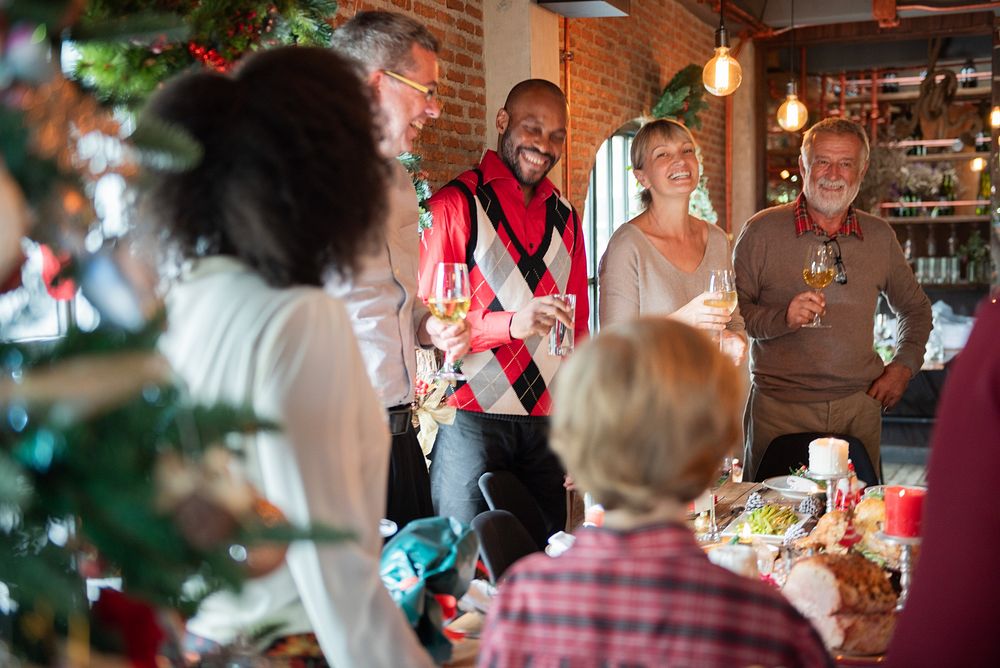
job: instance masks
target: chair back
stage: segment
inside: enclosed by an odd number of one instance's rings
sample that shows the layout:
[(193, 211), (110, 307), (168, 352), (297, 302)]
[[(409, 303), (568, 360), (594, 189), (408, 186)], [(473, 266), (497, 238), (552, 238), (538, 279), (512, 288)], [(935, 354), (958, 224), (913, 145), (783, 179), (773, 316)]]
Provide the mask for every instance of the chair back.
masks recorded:
[(534, 541), (520, 521), (512, 514), (504, 510), (489, 510), (481, 513), (472, 519), (471, 526), (479, 540), (480, 557), (488, 572), (491, 582), (496, 584), (511, 565), (523, 557), (538, 551)]
[(479, 479), (478, 484), (488, 505), (491, 510), (506, 510), (517, 518), (535, 542), (537, 549), (542, 550), (547, 546), (548, 536), (544, 515), (531, 493), (515, 475), (508, 471), (485, 472)]
[(774, 476), (788, 475), (791, 470), (803, 465), (808, 466), (808, 444), (817, 438), (832, 437), (847, 441), (849, 445), (849, 456), (859, 479), (871, 486), (880, 484), (880, 474), (869, 457), (863, 443), (855, 437), (844, 435), (815, 432), (784, 434), (774, 439), (767, 448), (754, 476), (755, 481), (759, 482)]

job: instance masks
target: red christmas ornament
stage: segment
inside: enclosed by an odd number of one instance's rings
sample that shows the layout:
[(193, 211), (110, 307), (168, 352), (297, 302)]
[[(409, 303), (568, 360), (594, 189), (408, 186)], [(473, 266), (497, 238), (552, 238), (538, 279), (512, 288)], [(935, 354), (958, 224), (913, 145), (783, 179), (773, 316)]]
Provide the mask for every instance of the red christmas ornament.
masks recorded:
[(101, 590), (100, 597), (93, 607), (92, 612), (95, 621), (121, 637), (130, 663), (134, 668), (157, 668), (157, 653), (166, 636), (158, 623), (154, 609), (146, 603), (129, 597), (113, 589), (106, 588)]
[(65, 273), (72, 260), (68, 251), (57, 254), (44, 243), (40, 248), (42, 259), (42, 277), (48, 294), (57, 301), (68, 301), (74, 299), (76, 292), (76, 283), (71, 279), (66, 277)]

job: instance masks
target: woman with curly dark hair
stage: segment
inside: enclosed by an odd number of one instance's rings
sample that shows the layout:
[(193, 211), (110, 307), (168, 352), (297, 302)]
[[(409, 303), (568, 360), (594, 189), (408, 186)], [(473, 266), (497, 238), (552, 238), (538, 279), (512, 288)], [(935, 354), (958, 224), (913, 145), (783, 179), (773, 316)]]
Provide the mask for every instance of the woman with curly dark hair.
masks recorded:
[(245, 405), (283, 429), (248, 439), (247, 474), (262, 495), (295, 524), (313, 522), (353, 530), (356, 539), (331, 545), (294, 544), (277, 570), (248, 581), (240, 593), (217, 593), (205, 600), (187, 628), (207, 644), (221, 645), (264, 625), (281, 625), (263, 644), (289, 646), (289, 636), (323, 650), (302, 665), (323, 665), (324, 658), (337, 666), (424, 666), (431, 662), (380, 581), (378, 563), (381, 544), (377, 523), (384, 513), (389, 441), (384, 415), (368, 380), (345, 308), (320, 288), (327, 271), (349, 274), (379, 235), (386, 165), (377, 152), (372, 107), (352, 65), (330, 50), (285, 47), (254, 55), (232, 76), (199, 72), (173, 81), (154, 97), (146, 113), (186, 131), (201, 144), (203, 155), (194, 169), (162, 175), (145, 193), (142, 208), (154, 220), (172, 254), (184, 263), (166, 297), (169, 329), (160, 345), (197, 401)]

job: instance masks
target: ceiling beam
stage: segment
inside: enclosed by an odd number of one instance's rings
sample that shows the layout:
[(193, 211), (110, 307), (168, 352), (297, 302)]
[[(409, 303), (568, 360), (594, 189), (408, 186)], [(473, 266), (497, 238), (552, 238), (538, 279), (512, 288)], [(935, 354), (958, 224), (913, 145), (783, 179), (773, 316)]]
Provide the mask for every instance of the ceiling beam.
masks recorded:
[[(936, 36), (941, 37), (991, 34), (994, 23), (994, 13), (989, 11), (963, 14), (953, 14), (907, 18), (901, 18), (897, 28), (882, 28), (873, 20), (851, 23), (810, 26), (794, 29), (795, 41), (799, 44), (812, 44), (836, 42), (896, 41)], [(780, 47), (790, 45), (791, 37), (788, 31), (783, 31), (769, 38), (762, 36), (759, 41), (767, 47)]]

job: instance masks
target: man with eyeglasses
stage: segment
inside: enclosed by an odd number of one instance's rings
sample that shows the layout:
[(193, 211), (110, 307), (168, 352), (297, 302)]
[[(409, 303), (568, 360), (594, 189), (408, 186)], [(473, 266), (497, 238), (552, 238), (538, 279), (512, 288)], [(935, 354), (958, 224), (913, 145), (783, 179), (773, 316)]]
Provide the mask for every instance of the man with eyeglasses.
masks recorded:
[(392, 438), (386, 516), (400, 527), (415, 519), (434, 515), (426, 464), (411, 421), (416, 373), (416, 345), (438, 347), (458, 360), (468, 348), (469, 334), (465, 323), (448, 324), (431, 316), (417, 295), (417, 274), (419, 258), (418, 204), (412, 181), (396, 157), (413, 149), (414, 142), (427, 122), (440, 116), (441, 106), (436, 96), (439, 69), (437, 57), (438, 41), (424, 25), (404, 15), (380, 11), (360, 12), (333, 33), (333, 47), (359, 62), (381, 117), (381, 150), (392, 166), (385, 225), (385, 241), (350, 279), (332, 275), (327, 282), (327, 291), (343, 300), (352, 317), (354, 331), (371, 380), (387, 412)]
[[(804, 190), (793, 203), (764, 210), (747, 221), (733, 253), (739, 304), (751, 342), (751, 390), (745, 414), (746, 461), (753, 476), (772, 440), (784, 434), (814, 432), (845, 434), (859, 438), (878, 471), (882, 415), (900, 400), (912, 376), (920, 370), (931, 325), (930, 301), (918, 285), (889, 223), (852, 207), (868, 167), (870, 148), (864, 128), (846, 119), (828, 118), (811, 127), (804, 136), (799, 161)], [(899, 320), (896, 352), (892, 361), (885, 365), (873, 348), (873, 321), (879, 295), (884, 294)], [(807, 289), (803, 282), (803, 267), (808, 248), (824, 242), (833, 253), (835, 280), (821, 293)], [(803, 327), (821, 313), (826, 328)]]

